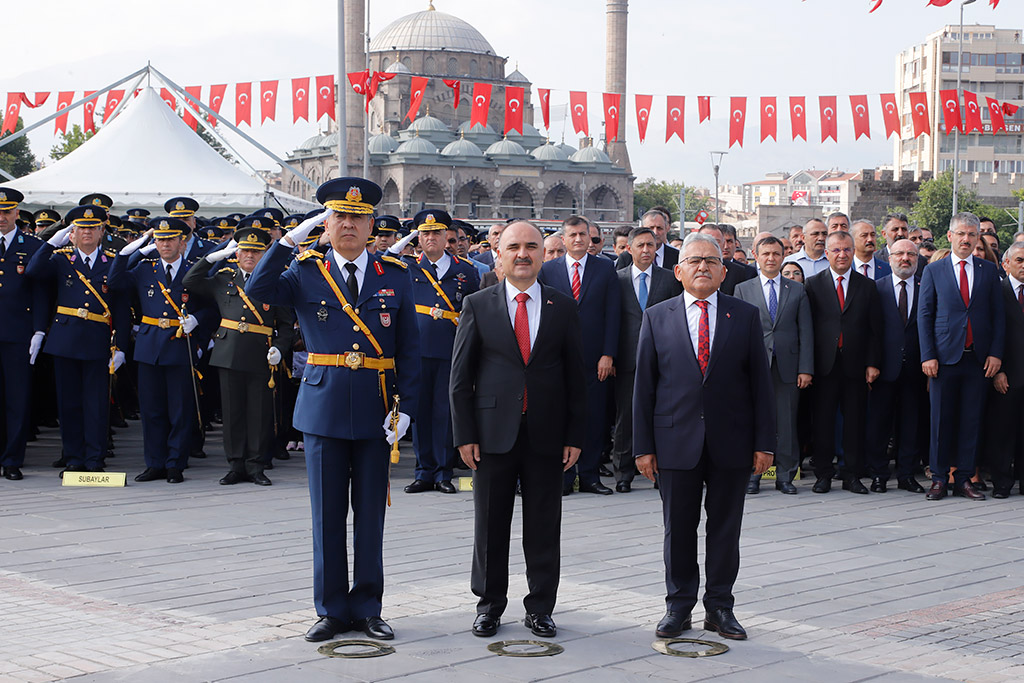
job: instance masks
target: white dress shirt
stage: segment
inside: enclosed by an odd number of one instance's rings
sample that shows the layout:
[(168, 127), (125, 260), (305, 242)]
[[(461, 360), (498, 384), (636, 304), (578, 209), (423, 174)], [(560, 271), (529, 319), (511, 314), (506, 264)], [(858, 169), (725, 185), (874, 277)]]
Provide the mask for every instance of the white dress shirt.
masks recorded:
[(950, 259), (951, 260), (954, 274), (954, 281), (959, 289), (961, 268), (960, 263), (962, 261), (966, 262), (966, 271), (968, 286), (969, 296), (973, 294), (974, 275), (973, 254), (969, 254), (966, 259), (961, 259), (951, 252)]
[[(525, 291), (529, 297), (525, 303), (528, 319), (531, 351), (535, 345), (542, 309), (541, 300), (542, 292), (540, 283), (536, 281)], [(522, 290), (517, 289), (510, 281), (505, 279), (508, 311), (513, 330), (515, 329), (515, 319), (518, 303), (515, 298)]]
[[(80, 249), (76, 249), (78, 256), (81, 260), (84, 265), (86, 258), (90, 259), (89, 260), (90, 268), (95, 267), (97, 259), (99, 253), (99, 249), (95, 249), (92, 253), (87, 254)], [(164, 267), (164, 271), (166, 272), (166, 267)]]
[(646, 271), (639, 270), (635, 264), (630, 266), (633, 289), (639, 303), (640, 274), (644, 272), (647, 276), (646, 280), (649, 300), (650, 295), (653, 271), (654, 266), (649, 266)]
[(355, 275), (359, 292), (362, 292), (368, 258), (368, 252), (365, 250), (361, 251), (358, 257), (352, 261), (348, 260), (338, 252), (332, 248), (332, 254), (335, 262), (339, 268), (340, 278), (342, 282), (347, 282), (348, 276), (348, 271), (344, 266), (350, 262), (356, 264), (356, 271)]
[(175, 261), (168, 263), (167, 261), (161, 260), (160, 265), (160, 276), (162, 281), (166, 276), (167, 268), (169, 264), (171, 268), (171, 278), (173, 281), (176, 277), (179, 269), (183, 262), (183, 258), (180, 254)]
[[(702, 312), (700, 307), (696, 305), (697, 299), (688, 292), (684, 292), (684, 299), (687, 324), (695, 356), (699, 358), (699, 325)], [(708, 303), (709, 333), (709, 352), (713, 347), (717, 322), (717, 290), (707, 298)]]
[(915, 286), (913, 274), (905, 280), (900, 280), (894, 273), (892, 279), (895, 298), (898, 307), (900, 295), (900, 282), (906, 282), (907, 302), (907, 309), (908, 319), (913, 310)]
[(665, 244), (660, 244), (657, 249), (655, 255), (654, 265), (660, 267), (664, 267)]
[(780, 299), (781, 293), (781, 274), (777, 274), (774, 278), (767, 278), (762, 272), (759, 276), (766, 305), (770, 312), (770, 288), (769, 281), (774, 281), (774, 287), (776, 295), (776, 300), (777, 306)]
[[(842, 275), (842, 285), (844, 297), (844, 303), (848, 296), (848, 290), (851, 271), (848, 270), (845, 274)], [(833, 289), (837, 291), (839, 284), (838, 278), (841, 276), (833, 269), (829, 268), (829, 271), (833, 280)]]
[(1012, 287), (1014, 298), (1018, 298), (1020, 295), (1020, 289), (1024, 284), (1016, 279), (1011, 275), (1007, 274), (1008, 279)]
[[(567, 268), (567, 272), (570, 284), (572, 283), (573, 277), (573, 265), (578, 262), (574, 260), (567, 253), (565, 263)], [(585, 253), (582, 258), (578, 261), (579, 265), (579, 275), (581, 286), (583, 281), (586, 264), (589, 254)]]
[(19, 232), (17, 228), (13, 228), (5, 234), (0, 234), (0, 240), (4, 241), (4, 245), (5, 253), (10, 250), (13, 245), (14, 239)]
[(449, 255), (444, 251), (436, 263), (434, 262), (430, 262), (434, 267), (436, 271), (436, 277), (440, 280), (450, 267), (451, 261)]
[[(866, 262), (859, 260), (855, 255), (853, 260), (854, 264), (854, 268), (857, 273), (865, 276), (872, 280), (876, 279), (876, 265), (873, 258)], [(865, 273), (865, 266), (867, 267), (867, 271)]]

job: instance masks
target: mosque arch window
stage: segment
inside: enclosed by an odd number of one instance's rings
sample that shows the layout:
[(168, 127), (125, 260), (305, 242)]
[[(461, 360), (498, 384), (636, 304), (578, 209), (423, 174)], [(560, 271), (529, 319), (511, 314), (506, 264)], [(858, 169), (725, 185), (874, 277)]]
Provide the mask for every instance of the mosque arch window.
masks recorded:
[(525, 184), (516, 181), (502, 192), (499, 204), (499, 216), (505, 218), (535, 218), (533, 196)]
[(436, 69), (434, 57), (427, 56), (424, 62), (424, 72), (431, 75), (435, 74)]
[(413, 187), (410, 193), (410, 198), (409, 213), (411, 214), (425, 209), (431, 206), (446, 206), (448, 202), (445, 192), (440, 183), (432, 178), (428, 177), (423, 179)]
[(447, 75), (459, 75), (458, 61), (455, 57), (449, 57), (447, 61)]
[(469, 76), (474, 77), (479, 76), (479, 66), (477, 60), (471, 59), (469, 67)]

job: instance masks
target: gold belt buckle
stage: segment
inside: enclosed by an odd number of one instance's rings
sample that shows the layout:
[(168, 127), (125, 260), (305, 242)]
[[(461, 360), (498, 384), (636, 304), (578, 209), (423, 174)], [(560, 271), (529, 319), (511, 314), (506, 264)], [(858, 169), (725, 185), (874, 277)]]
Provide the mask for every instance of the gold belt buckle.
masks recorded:
[(430, 311), (431, 317), (435, 320), (440, 320), (444, 315), (444, 310), (438, 307), (433, 307)]
[(351, 369), (359, 369), (363, 367), (364, 353), (352, 351), (345, 354), (344, 364)]
[(89, 314), (88, 309), (84, 308), (78, 308), (76, 312), (77, 317), (83, 319), (87, 319)]
[(166, 318), (159, 318), (158, 321), (158, 327), (161, 329), (169, 329), (171, 325), (170, 319)]
[(238, 324), (237, 331), (240, 333), (244, 333), (248, 332), (249, 328), (249, 324), (246, 322), (239, 322)]

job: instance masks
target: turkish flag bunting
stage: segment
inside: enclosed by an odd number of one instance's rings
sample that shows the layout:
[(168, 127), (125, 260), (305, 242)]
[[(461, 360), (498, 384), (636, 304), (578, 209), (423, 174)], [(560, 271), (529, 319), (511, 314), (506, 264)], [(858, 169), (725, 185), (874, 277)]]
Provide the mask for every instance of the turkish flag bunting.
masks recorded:
[(711, 115), (710, 96), (698, 96), (698, 104), (699, 124), (709, 119)]
[(161, 98), (171, 109), (176, 111), (176, 99), (172, 93), (168, 90), (166, 88), (162, 88), (160, 94)]
[(607, 142), (618, 140), (619, 123), (622, 95), (617, 93), (603, 93), (603, 102), (605, 117), (605, 138)]
[(800, 96), (789, 97), (791, 119), (792, 139), (795, 140), (799, 137), (806, 141), (807, 140), (806, 127), (806, 110), (805, 97)]
[(872, 13), (880, 7), (883, 1), (884, 0), (871, 0), (875, 3), (874, 4), (869, 11), (869, 13)]
[[(95, 106), (98, 98), (94, 98), (83, 105), (83, 130), (86, 132), (95, 132), (94, 117)], [(83, 97), (87, 98), (94, 94), (97, 91), (84, 91)]]
[(1005, 116), (1009, 117), (1013, 117), (1016, 113), (1020, 107), (1004, 102), (1002, 105), (1002, 109)]
[(333, 120), (336, 118), (336, 84), (332, 75), (316, 76), (317, 100), (317, 111), (316, 120), (319, 121), (325, 114)]
[(760, 120), (761, 142), (770, 137), (777, 142), (777, 102), (776, 97), (760, 97), (760, 108), (761, 116)]
[(644, 95), (636, 94), (635, 101), (637, 121), (640, 142), (643, 143), (645, 140), (653, 98), (653, 95)]
[[(197, 104), (190, 102), (186, 98), (187, 105), (183, 107), (183, 117), (184, 121), (193, 131), (197, 130), (198, 122), (191, 112), (189, 107), (194, 108), (198, 113), (199, 109)], [(196, 102), (201, 101), (201, 92), (202, 86), (187, 86), (185, 90), (187, 94), (192, 96)]]
[(543, 120), (545, 129), (550, 130), (550, 89), (540, 89), (539, 87), (538, 91), (540, 99)]
[(261, 124), (268, 120), (275, 120), (276, 112), (276, 101), (279, 81), (275, 80), (271, 81), (261, 81)]
[(300, 118), (304, 120), (308, 121), (309, 105), (309, 93), (310, 77), (292, 79), (293, 101), (293, 123), (297, 122)]
[(365, 111), (368, 112), (368, 107), (369, 103), (375, 96), (378, 90), (379, 83), (389, 81), (397, 75), (393, 73), (390, 74), (382, 72), (374, 72), (369, 81), (367, 95), (365, 105)]
[[(72, 91), (63, 91), (58, 93), (57, 112), (67, 108), (73, 100), (74, 92)], [(57, 117), (55, 123), (55, 133), (59, 131), (62, 133), (66, 132), (67, 120), (67, 113)]]
[(896, 102), (895, 95), (891, 93), (880, 95), (883, 117), (886, 129), (886, 140), (894, 133), (898, 134), (900, 130), (900, 121), (898, 109)]
[(125, 90), (112, 90), (108, 91), (104, 109), (103, 123), (106, 124), (110, 119), (120, 103), (124, 98)]
[(21, 95), (21, 102), (26, 106), (30, 108), (37, 108), (43, 105), (48, 99), (50, 92), (36, 92), (34, 102), (27, 97), (23, 92)]
[(669, 95), (667, 98), (666, 143), (670, 140), (673, 135), (677, 135), (681, 142), (685, 142), (684, 130), (685, 116), (685, 96), (679, 96)]
[(7, 103), (4, 115), (2, 128), (0, 128), (0, 135), (15, 132), (16, 127), (20, 112), (23, 94), (14, 92), (9, 92), (7, 98)]
[(505, 91), (505, 104), (504, 135), (514, 130), (523, 133), (523, 101), (525, 92), (523, 87), (513, 86), (506, 86)]
[(821, 131), (821, 141), (823, 142), (829, 138), (837, 142), (837, 137), (836, 96), (820, 96), (819, 100)]
[(986, 97), (987, 106), (988, 106), (992, 123), (992, 132), (994, 133), (1006, 130), (1003, 111), (998, 100)]
[(927, 6), (934, 6), (943, 7), (949, 4), (953, 0), (929, 0), (929, 1)]
[(855, 136), (855, 141), (859, 139), (862, 135), (870, 139), (870, 128), (867, 95), (851, 95), (850, 98), (853, 120)]
[(589, 132), (587, 106), (587, 93), (579, 91), (570, 91), (570, 102), (571, 118), (574, 129), (577, 134), (582, 134), (589, 137)]
[(406, 118), (411, 121), (415, 120), (419, 108), (421, 104), (424, 92), (428, 81), (428, 77), (411, 77), (411, 87), (410, 106)]
[(976, 131), (983, 131), (983, 127), (981, 115), (976, 94), (967, 90), (963, 91), (964, 101), (964, 132), (969, 133)]
[(742, 148), (745, 122), (746, 97), (730, 97), (730, 124), (729, 145), (730, 149), (734, 143), (738, 143)]
[(461, 81), (457, 79), (443, 79), (444, 84), (453, 90), (453, 109), (457, 111), (460, 101)]
[(251, 126), (251, 82), (236, 84), (236, 91), (235, 116), (236, 120), (235, 125), (237, 126), (244, 122)]
[(952, 134), (954, 129), (964, 132), (958, 93), (954, 88), (947, 90), (940, 90), (940, 96), (942, 103), (942, 108), (946, 133), (948, 135)]
[(347, 73), (347, 77), (353, 90), (358, 94), (365, 95), (367, 92), (370, 79), (370, 74), (369, 70), (365, 70), (361, 71)]
[(914, 92), (909, 94), (911, 110), (911, 115), (914, 128), (914, 137), (919, 137), (922, 133), (931, 135), (927, 97), (926, 92)]
[[(209, 107), (214, 112), (219, 114), (226, 92), (227, 84), (219, 84), (210, 86)], [(211, 126), (217, 126), (217, 120), (215, 116), (210, 116), (208, 121)]]
[(993, 9), (995, 9), (998, 5), (1000, 0), (990, 0), (990, 4)]
[(492, 88), (492, 84), (482, 83), (474, 83), (473, 92), (473, 97), (471, 111), (470, 127), (477, 125), (487, 125), (487, 119), (489, 108), (489, 104)]

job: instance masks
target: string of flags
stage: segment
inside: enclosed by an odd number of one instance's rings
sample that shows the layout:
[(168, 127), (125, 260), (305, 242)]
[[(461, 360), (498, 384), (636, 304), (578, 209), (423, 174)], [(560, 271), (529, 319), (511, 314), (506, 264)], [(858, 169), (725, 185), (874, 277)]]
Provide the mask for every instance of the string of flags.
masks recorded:
[[(929, 6), (944, 7), (952, 3), (955, 0), (928, 0), (926, 7)], [(882, 6), (883, 0), (869, 0), (870, 10), (869, 8), (869, 13), (873, 13)], [(989, 4), (993, 10), (997, 7), (1000, 0), (989, 0)]]

